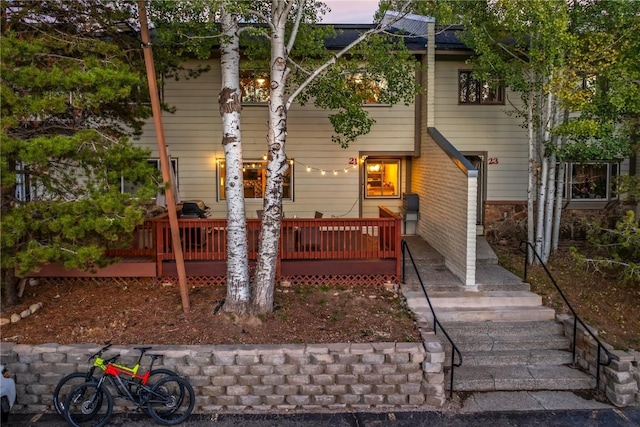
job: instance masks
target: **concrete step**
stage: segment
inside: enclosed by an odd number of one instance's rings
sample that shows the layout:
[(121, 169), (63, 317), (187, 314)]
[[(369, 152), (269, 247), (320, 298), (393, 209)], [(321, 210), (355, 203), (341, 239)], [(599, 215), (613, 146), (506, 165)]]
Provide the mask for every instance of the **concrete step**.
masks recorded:
[[(434, 308), (441, 307), (475, 307), (477, 308), (490, 307), (541, 306), (542, 302), (542, 298), (538, 295), (534, 293), (526, 291), (490, 291), (468, 292), (436, 291), (428, 294)], [(428, 303), (423, 293), (417, 292), (407, 292), (405, 296), (410, 307), (428, 307)]]
[[(529, 350), (519, 349), (520, 350), (490, 351), (484, 351), (462, 352), (463, 360), (463, 366), (506, 366), (547, 365), (570, 365), (573, 361), (571, 352), (563, 350), (551, 350), (533, 349)], [(450, 366), (451, 360), (451, 352), (450, 347), (448, 344), (445, 348), (445, 366)]]
[[(463, 337), (458, 337), (447, 329), (447, 332), (461, 352), (492, 351), (497, 352), (501, 351), (522, 350), (565, 350), (569, 348), (569, 338), (558, 335), (553, 335), (545, 337), (541, 336), (509, 336), (495, 337), (483, 336), (473, 337), (469, 336)], [(449, 347), (450, 343), (446, 339), (443, 345), (445, 348)]]
[[(523, 322), (553, 320), (555, 317), (555, 313), (553, 309), (540, 306), (535, 307), (523, 306), (518, 306), (514, 307), (490, 307), (486, 308), (466, 307), (458, 308), (442, 307), (434, 308), (437, 317), (440, 322), (474, 322), (489, 321), (512, 322)], [(424, 307), (414, 308), (410, 306), (418, 320), (426, 321), (429, 325), (433, 324), (432, 314), (429, 309)]]
[[(578, 370), (565, 366), (543, 365), (513, 366), (462, 366), (454, 369), (454, 391), (484, 391), (533, 390), (575, 390), (594, 389), (596, 379)], [(445, 381), (445, 385), (449, 388), (449, 381)]]
[(520, 282), (514, 283), (476, 283), (478, 290), (483, 291), (498, 291), (502, 290), (523, 291), (530, 291), (530, 284), (525, 282)]
[(526, 334), (530, 336), (537, 335), (541, 336), (560, 335), (564, 335), (564, 327), (560, 322), (554, 321), (511, 322), (499, 322), (495, 321), (473, 322), (441, 322), (448, 333), (454, 333), (457, 337), (486, 335), (491, 336), (501, 336), (512, 335), (521, 336)]

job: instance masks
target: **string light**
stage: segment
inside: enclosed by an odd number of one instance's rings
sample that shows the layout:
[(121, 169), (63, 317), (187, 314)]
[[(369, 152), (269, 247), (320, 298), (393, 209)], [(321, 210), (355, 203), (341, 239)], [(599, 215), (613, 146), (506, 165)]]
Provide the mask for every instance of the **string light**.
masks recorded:
[[(308, 174), (314, 171), (318, 171), (322, 176), (326, 176), (328, 171), (311, 165), (299, 162), (294, 159), (288, 158), (287, 161), (290, 165), (298, 164), (305, 169)], [(248, 168), (256, 169), (257, 168), (263, 168), (264, 164), (249, 160), (244, 162), (243, 163), (243, 172)], [(363, 163), (359, 162), (357, 163), (343, 168), (342, 170), (346, 175), (351, 170), (358, 170), (358, 166)], [(225, 164), (224, 159), (218, 158), (216, 160), (220, 167), (224, 168)], [(339, 175), (341, 169), (334, 169), (329, 170), (335, 176)], [(266, 161), (267, 157), (265, 154), (262, 158)], [(359, 160), (364, 161), (365, 157), (364, 156)]]

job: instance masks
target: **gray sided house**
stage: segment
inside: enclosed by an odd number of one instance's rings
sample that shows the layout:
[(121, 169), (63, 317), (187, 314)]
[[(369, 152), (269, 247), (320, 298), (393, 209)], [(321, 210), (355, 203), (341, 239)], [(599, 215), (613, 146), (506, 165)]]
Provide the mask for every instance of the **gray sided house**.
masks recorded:
[[(446, 265), (467, 287), (476, 287), (476, 237), (488, 232), (505, 219), (526, 215), (527, 165), (527, 137), (520, 118), (505, 113), (521, 101), (519, 95), (500, 88), (494, 90), (474, 79), (466, 62), (471, 53), (458, 39), (459, 27), (438, 31), (433, 20), (412, 16), (404, 27), (421, 36), (407, 39), (408, 46), (421, 63), (423, 68), (415, 75), (423, 88), (410, 106), (378, 104), (374, 98), (366, 107), (376, 122), (369, 133), (345, 150), (331, 142), (332, 129), (327, 112), (308, 105), (293, 104), (288, 115), (287, 153), (291, 166), (285, 185), (283, 207), (286, 218), (313, 218), (318, 211), (326, 218), (377, 218), (380, 205), (403, 215), (403, 233), (419, 235), (444, 256)], [(163, 115), (164, 132), (176, 172), (180, 200), (201, 200), (209, 207), (213, 218), (224, 218), (226, 214), (224, 187), (224, 155), (221, 143), (222, 129), (217, 100), (221, 85), (219, 60), (206, 60), (211, 70), (196, 79), (165, 79), (162, 91), (165, 102), (177, 108), (175, 113)], [(246, 211), (249, 218), (258, 216), (261, 210), (266, 146), (268, 77), (258, 70), (241, 74), (243, 91), (242, 134)], [(617, 195), (611, 194), (607, 184), (615, 175), (627, 172), (628, 163), (597, 165), (569, 165), (567, 175), (568, 209), (587, 209), (602, 208)], [(335, 25), (341, 36), (327, 43), (333, 48), (342, 48), (372, 25)], [(156, 135), (151, 120), (137, 143), (152, 150), (157, 159)], [(186, 66), (196, 66), (195, 59)]]

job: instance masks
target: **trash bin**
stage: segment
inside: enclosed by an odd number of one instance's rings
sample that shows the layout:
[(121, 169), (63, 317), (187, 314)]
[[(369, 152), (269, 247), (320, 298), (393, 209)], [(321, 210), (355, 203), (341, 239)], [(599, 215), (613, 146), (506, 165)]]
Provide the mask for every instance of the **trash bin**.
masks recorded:
[(403, 224), (403, 235), (416, 235), (417, 224), (419, 212), (419, 201), (418, 194), (414, 193), (402, 193), (403, 204), (402, 208)]

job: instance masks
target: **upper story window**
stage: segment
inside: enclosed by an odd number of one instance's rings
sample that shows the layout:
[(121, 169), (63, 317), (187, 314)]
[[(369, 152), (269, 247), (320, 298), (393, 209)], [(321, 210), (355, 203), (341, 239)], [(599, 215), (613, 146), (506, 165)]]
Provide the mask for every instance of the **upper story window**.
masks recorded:
[[(172, 174), (171, 178), (173, 181), (174, 187), (174, 191), (178, 192), (178, 158), (170, 158), (171, 168)], [(121, 183), (121, 192), (126, 193), (134, 194), (138, 190), (140, 186), (132, 183), (122, 178)], [(161, 160), (158, 158), (147, 159), (147, 163), (156, 170), (161, 171)]]
[(359, 73), (355, 73), (350, 76), (351, 83), (358, 94), (363, 96), (363, 102), (366, 104), (376, 104), (381, 103), (381, 93), (388, 87), (386, 82), (370, 78), (363, 72)]
[(459, 71), (459, 91), (458, 100), (459, 104), (483, 104), (504, 105), (504, 88), (501, 86), (497, 86), (493, 85), (489, 82), (484, 82), (477, 80), (472, 76), (472, 72), (467, 70), (463, 71)]
[(242, 103), (268, 103), (270, 94), (270, 74), (266, 71), (246, 70), (240, 72), (240, 85), (242, 92)]
[[(264, 197), (266, 182), (266, 172), (267, 160), (245, 160), (243, 163), (243, 184), (245, 201), (250, 199), (260, 200)], [(285, 173), (283, 187), (283, 200), (293, 200), (293, 172), (294, 162), (289, 160), (289, 166)], [(226, 175), (225, 161), (221, 159), (218, 163), (218, 189), (220, 201), (226, 199), (226, 193), (225, 189)]]
[(367, 159), (365, 162), (365, 174), (366, 190), (365, 197), (372, 198), (384, 197), (395, 198), (399, 197), (400, 171), (400, 159)]
[(570, 189), (569, 196), (571, 200), (587, 200), (591, 201), (598, 200), (608, 200), (617, 198), (618, 196), (615, 186), (615, 179), (619, 172), (619, 165), (611, 163), (601, 164), (573, 164), (569, 163), (567, 170), (567, 188)]

